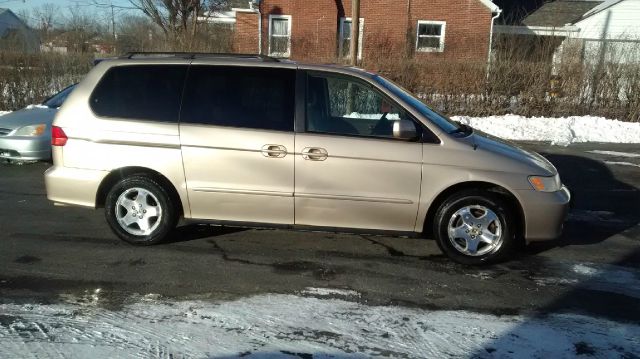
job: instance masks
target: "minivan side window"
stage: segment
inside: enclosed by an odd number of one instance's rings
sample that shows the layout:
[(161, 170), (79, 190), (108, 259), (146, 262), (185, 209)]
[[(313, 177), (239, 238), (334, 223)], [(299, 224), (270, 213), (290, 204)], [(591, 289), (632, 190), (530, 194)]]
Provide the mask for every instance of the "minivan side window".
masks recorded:
[(219, 66), (193, 65), (189, 71), (182, 108), (181, 122), (222, 126), (283, 131), (293, 131), (294, 125), (295, 83), (295, 70), (290, 69), (230, 66)]
[(117, 66), (108, 70), (94, 90), (90, 98), (90, 107), (97, 116), (163, 122), (177, 122), (178, 120), (182, 91), (187, 70), (187, 65), (132, 65), (128, 66)]
[[(394, 104), (378, 90), (364, 82), (344, 76), (309, 74), (307, 80), (306, 119), (306, 128), (308, 132), (369, 137), (393, 138), (393, 122), (401, 120), (411, 120), (405, 111)], [(416, 126), (419, 132), (421, 126)]]

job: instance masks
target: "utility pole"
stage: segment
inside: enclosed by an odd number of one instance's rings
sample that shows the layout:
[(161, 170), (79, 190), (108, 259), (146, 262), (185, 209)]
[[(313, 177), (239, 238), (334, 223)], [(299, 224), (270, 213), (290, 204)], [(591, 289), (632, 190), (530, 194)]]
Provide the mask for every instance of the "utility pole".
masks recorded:
[(359, 30), (360, 24), (359, 20), (360, 14), (360, 0), (352, 0), (352, 15), (351, 28), (350, 51), (350, 64), (353, 66), (357, 66), (358, 60), (359, 36), (360, 31)]
[(115, 26), (115, 17), (114, 6), (112, 2), (113, 1), (110, 1), (111, 13), (112, 32), (113, 48), (113, 52), (116, 53), (117, 53), (116, 45), (117, 43), (117, 38)]

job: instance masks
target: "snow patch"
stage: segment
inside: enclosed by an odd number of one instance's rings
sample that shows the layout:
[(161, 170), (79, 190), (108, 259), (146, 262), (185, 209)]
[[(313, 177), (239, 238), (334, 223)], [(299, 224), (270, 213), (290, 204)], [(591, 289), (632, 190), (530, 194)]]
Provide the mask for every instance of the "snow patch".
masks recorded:
[(431, 311), (390, 306), (371, 306), (335, 299), (324, 299), (286, 295), (262, 295), (223, 303), (192, 301), (174, 302), (148, 301), (131, 304), (118, 311), (72, 304), (38, 305), (0, 304), (0, 351), (4, 357), (39, 357), (64, 358), (112, 357), (176, 358), (231, 357), (265, 358), (270, 357), (356, 358), (369, 357), (477, 357), (489, 355), (496, 357), (575, 357), (578, 347), (586, 346), (598, 356), (609, 357), (614, 349), (620, 356), (633, 357), (640, 355), (640, 326), (632, 323), (620, 323), (579, 315), (551, 315), (540, 318), (520, 316), (498, 316), (461, 311)]
[(50, 107), (40, 104), (31, 104), (27, 106), (26, 105), (25, 109), (47, 109)]
[(604, 161), (606, 164), (613, 165), (629, 166), (634, 167), (640, 167), (640, 165), (628, 162), (612, 161)]
[(636, 153), (621, 152), (613, 151), (592, 150), (590, 151), (586, 151), (586, 152), (595, 154), (599, 154), (608, 156), (619, 157), (640, 158), (640, 154)]
[(0, 111), (0, 116), (5, 115), (11, 112), (12, 111)]
[(361, 294), (357, 291), (341, 289), (329, 288), (319, 288), (309, 287), (302, 291), (301, 294), (314, 296), (327, 297), (355, 297), (360, 298)]
[(572, 143), (596, 142), (617, 143), (640, 143), (640, 123), (634, 123), (608, 119), (600, 117), (586, 116), (578, 116), (562, 118), (533, 117), (529, 118), (517, 115), (506, 115), (502, 116), (478, 117), (454, 116), (453, 119), (487, 133), (507, 140), (538, 141), (551, 142), (552, 144), (566, 146)]
[(571, 271), (580, 282), (579, 286), (584, 288), (620, 294), (640, 299), (640, 271), (627, 267), (607, 264), (585, 263), (576, 264), (571, 267)]
[[(382, 113), (376, 114), (365, 114), (356, 112), (352, 112), (352, 113), (344, 115), (343, 117), (345, 118), (364, 119), (379, 120), (381, 119), (383, 115)], [(395, 113), (388, 113), (386, 117), (389, 120), (398, 120), (400, 119), (399, 114)]]

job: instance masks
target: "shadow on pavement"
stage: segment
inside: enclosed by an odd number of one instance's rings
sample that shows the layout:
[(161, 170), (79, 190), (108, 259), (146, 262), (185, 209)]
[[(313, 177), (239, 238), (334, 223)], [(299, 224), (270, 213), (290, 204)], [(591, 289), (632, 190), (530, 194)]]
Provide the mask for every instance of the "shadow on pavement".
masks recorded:
[[(633, 358), (640, 358), (638, 339), (633, 333), (638, 331), (640, 320), (640, 271), (638, 267), (640, 248), (611, 264), (577, 264), (567, 270), (581, 275), (582, 280), (571, 284), (568, 292), (552, 301), (507, 332), (500, 333), (499, 337), (484, 344), (484, 348), (470, 354), (468, 358), (521, 357), (572, 357), (577, 356)], [(533, 346), (523, 343), (530, 342), (535, 337)], [(555, 285), (566, 285), (561, 282)], [(629, 266), (629, 262), (636, 265)]]
[[(485, 347), (469, 354), (468, 358), (580, 356), (603, 357), (640, 358), (636, 339), (625, 325), (638, 326), (640, 318), (640, 250), (637, 246), (608, 263), (594, 263), (576, 261), (564, 263), (566, 276), (551, 279), (545, 285), (567, 288), (565, 292), (538, 309), (524, 321), (485, 344)], [(529, 246), (527, 252), (531, 254), (540, 253), (555, 247), (592, 245), (600, 243), (618, 234), (635, 239), (640, 238), (640, 213), (639, 209), (640, 195), (637, 183), (630, 184), (619, 180), (613, 172), (603, 162), (585, 157), (561, 154), (541, 153), (556, 166), (564, 183), (572, 190), (573, 204), (561, 238), (555, 241), (536, 243)], [(628, 345), (624, 347), (613, 343), (613, 338), (623, 338)], [(534, 347), (523, 344), (529, 338), (535, 338)], [(625, 177), (634, 180), (640, 177), (633, 175)], [(536, 258), (531, 256), (526, 262), (531, 262)]]
[(195, 240), (204, 238), (220, 236), (233, 233), (245, 231), (247, 230), (246, 228), (218, 226), (203, 224), (186, 224), (188, 225), (179, 226), (172, 232), (164, 243), (166, 244), (183, 242)]
[(283, 350), (278, 351), (266, 352), (248, 352), (240, 353), (234, 356), (227, 356), (211, 357), (208, 359), (229, 359), (242, 358), (244, 357), (254, 359), (266, 359), (299, 358), (303, 359), (324, 358), (332, 358), (339, 359), (348, 358), (352, 359), (357, 358), (370, 358), (367, 356), (354, 354), (350, 355), (346, 355), (323, 353), (312, 353), (294, 352)]
[(597, 244), (616, 234), (620, 233), (633, 227), (640, 223), (640, 212), (637, 207), (640, 202), (640, 190), (634, 186), (618, 180), (608, 167), (602, 162), (585, 157), (569, 155), (541, 153), (555, 165), (559, 172), (563, 182), (572, 191), (572, 206), (562, 236), (554, 241), (534, 243), (528, 249), (528, 253), (539, 253), (558, 246)]

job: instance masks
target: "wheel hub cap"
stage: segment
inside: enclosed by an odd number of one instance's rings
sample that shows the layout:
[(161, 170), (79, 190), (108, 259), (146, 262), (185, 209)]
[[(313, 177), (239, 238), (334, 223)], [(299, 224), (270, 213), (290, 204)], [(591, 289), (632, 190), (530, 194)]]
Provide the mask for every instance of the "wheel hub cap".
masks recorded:
[(122, 229), (131, 234), (139, 236), (150, 235), (159, 225), (162, 218), (162, 209), (156, 196), (146, 189), (136, 187), (127, 190), (120, 195), (116, 203), (115, 212), (117, 220)]
[(448, 236), (450, 241), (454, 248), (464, 255), (473, 256), (480, 256), (495, 252), (500, 248), (503, 242), (502, 233), (502, 224), (499, 218), (492, 210), (480, 205), (473, 205), (463, 207), (454, 213), (450, 219), (448, 225)]

